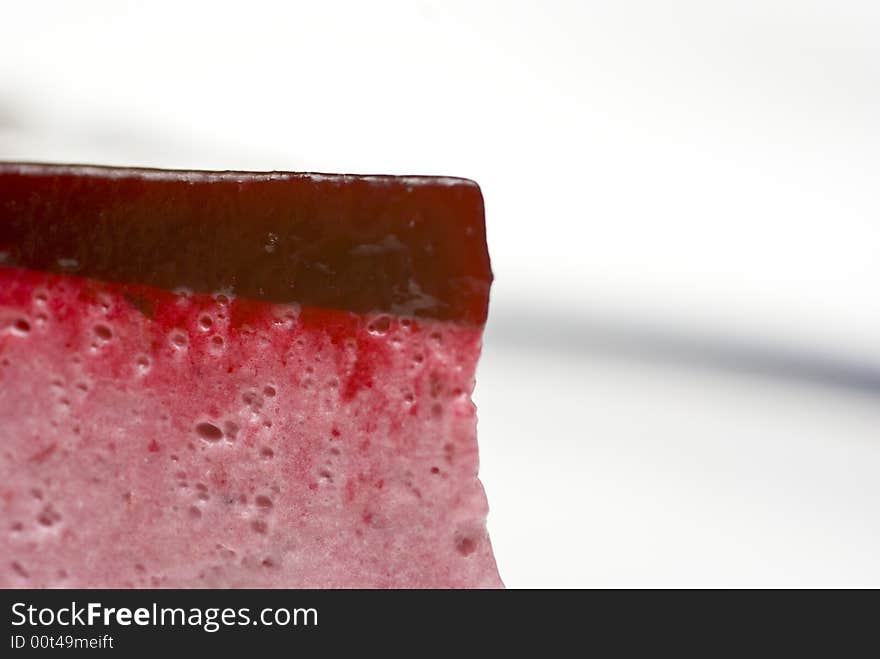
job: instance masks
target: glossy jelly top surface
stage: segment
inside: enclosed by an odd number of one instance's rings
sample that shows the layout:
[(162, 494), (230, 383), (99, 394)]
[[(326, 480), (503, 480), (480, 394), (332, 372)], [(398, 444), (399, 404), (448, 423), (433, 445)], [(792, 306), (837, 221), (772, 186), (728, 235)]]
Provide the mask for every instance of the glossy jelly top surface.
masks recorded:
[(202, 293), (228, 292), (242, 298), (364, 313), (374, 311), (475, 324), (485, 322), (492, 277), (486, 243), (483, 202), (479, 186), (465, 179), (415, 176), (403, 177), (284, 173), (210, 172), (0, 163), (0, 265), (173, 290), (183, 288)]

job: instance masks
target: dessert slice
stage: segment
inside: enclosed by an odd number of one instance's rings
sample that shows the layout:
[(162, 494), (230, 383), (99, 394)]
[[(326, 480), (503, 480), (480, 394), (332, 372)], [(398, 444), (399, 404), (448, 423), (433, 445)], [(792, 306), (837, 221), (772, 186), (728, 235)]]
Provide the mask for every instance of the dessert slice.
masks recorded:
[(475, 408), (470, 399), (491, 281), (480, 190), (474, 183), (461, 179), (269, 173), (219, 173), (3, 164), (0, 172), (0, 587), (501, 587), (485, 526), (487, 502), (478, 480)]

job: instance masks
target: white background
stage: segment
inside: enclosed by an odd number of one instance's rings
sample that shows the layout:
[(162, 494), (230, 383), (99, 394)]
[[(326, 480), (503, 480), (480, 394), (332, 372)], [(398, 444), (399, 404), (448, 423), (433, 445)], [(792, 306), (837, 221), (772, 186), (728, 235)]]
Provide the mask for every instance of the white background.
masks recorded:
[(496, 284), (477, 389), (483, 479), (491, 502), (490, 528), (502, 577), (509, 586), (880, 586), (880, 72), (880, 2), (819, 0), (500, 2), (413, 0), (402, 2), (17, 2), (2, 0), (0, 10), (0, 158), (199, 168), (446, 174), (473, 177), (483, 188)]

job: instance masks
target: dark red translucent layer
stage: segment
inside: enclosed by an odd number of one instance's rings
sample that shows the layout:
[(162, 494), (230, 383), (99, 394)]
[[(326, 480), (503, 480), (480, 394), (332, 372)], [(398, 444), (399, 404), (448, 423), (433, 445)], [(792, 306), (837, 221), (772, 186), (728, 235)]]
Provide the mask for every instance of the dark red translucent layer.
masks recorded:
[(244, 298), (358, 312), (377, 311), (470, 323), (484, 323), (492, 277), (486, 244), (482, 195), (477, 185), (466, 179), (285, 173), (207, 172), (0, 163), (0, 265), (169, 289), (186, 288), (207, 294), (223, 290)]

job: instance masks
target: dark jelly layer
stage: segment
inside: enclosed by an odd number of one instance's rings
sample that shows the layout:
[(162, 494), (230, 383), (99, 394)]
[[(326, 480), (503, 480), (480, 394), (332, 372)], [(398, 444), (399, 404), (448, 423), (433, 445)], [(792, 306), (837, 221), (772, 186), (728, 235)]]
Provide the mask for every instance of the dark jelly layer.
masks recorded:
[(380, 312), (481, 325), (486, 319), (491, 273), (486, 243), (482, 195), (475, 182), (453, 178), (336, 175), (287, 173), (204, 172), (0, 163), (0, 265), (173, 290), (183, 288), (210, 295), (222, 290), (245, 299), (276, 303), (290, 303), (359, 313)]

